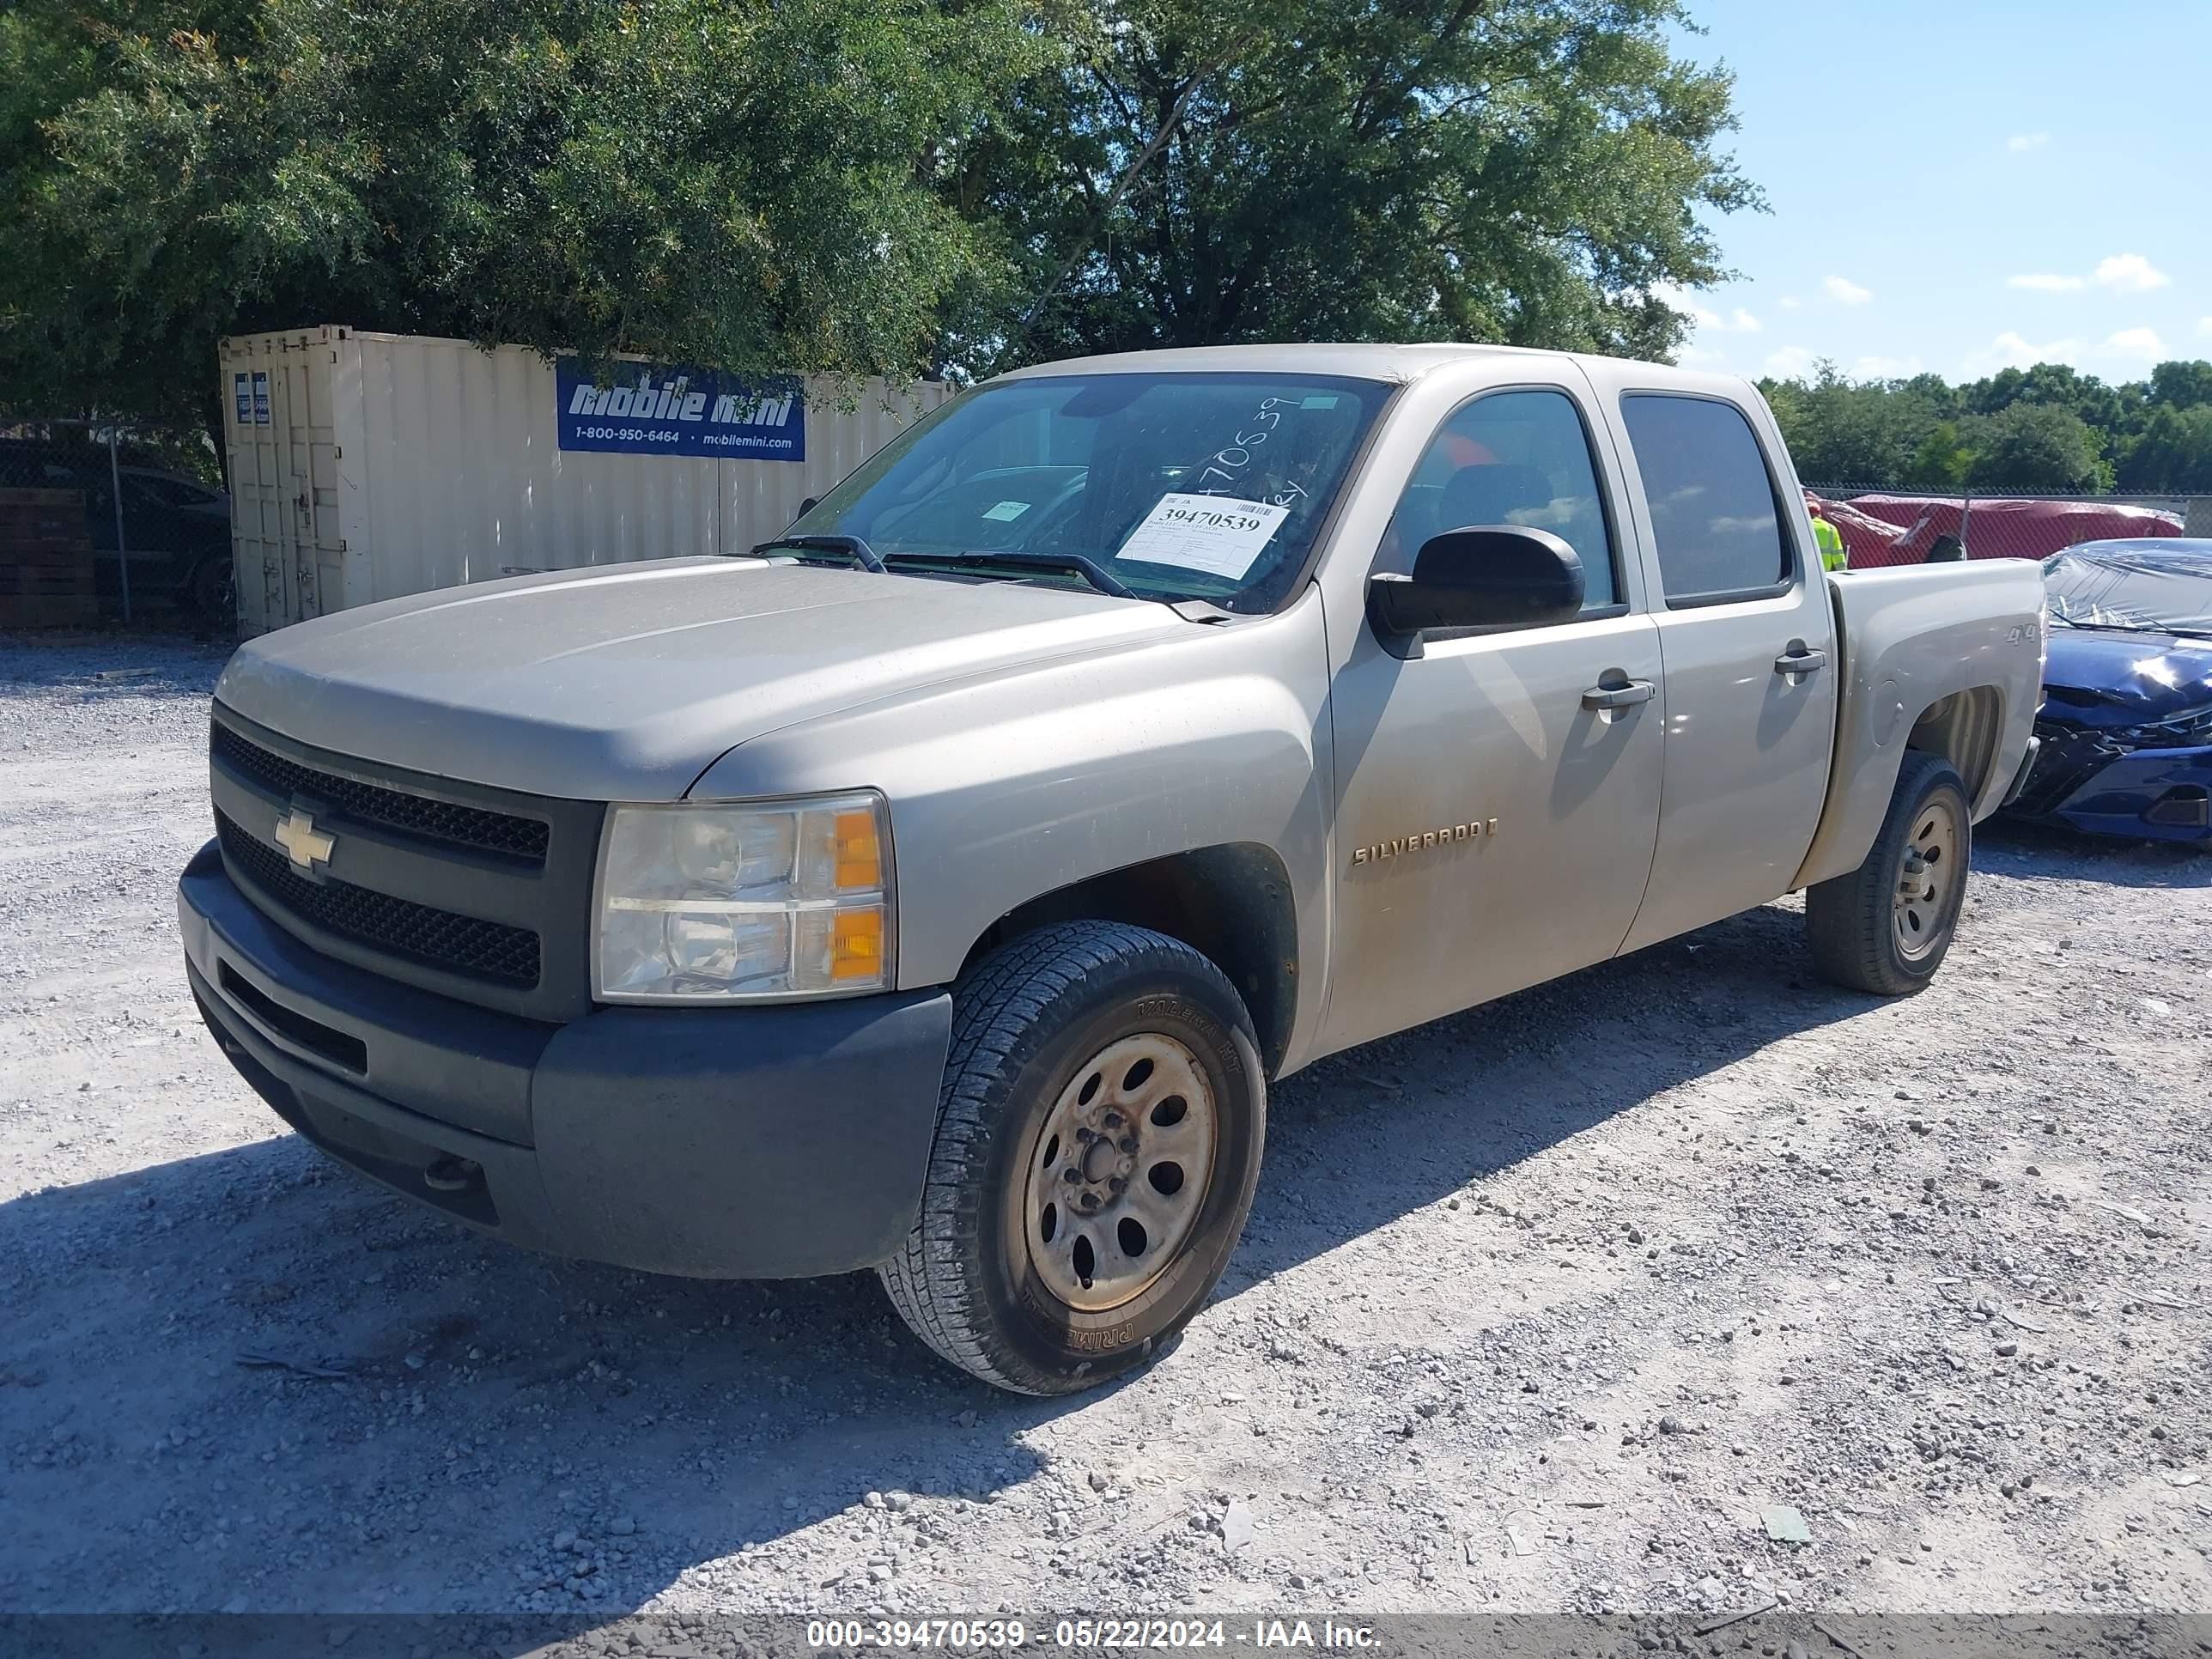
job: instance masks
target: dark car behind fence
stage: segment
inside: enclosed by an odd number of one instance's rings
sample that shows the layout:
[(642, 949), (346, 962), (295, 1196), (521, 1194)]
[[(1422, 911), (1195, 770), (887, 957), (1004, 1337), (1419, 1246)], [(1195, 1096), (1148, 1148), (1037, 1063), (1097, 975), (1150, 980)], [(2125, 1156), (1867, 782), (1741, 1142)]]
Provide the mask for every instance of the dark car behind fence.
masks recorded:
[[(0, 616), (0, 626), (80, 625), (94, 619), (71, 585), (71, 604), (53, 603), (57, 547), (76, 543), (88, 556), (91, 598), (98, 613), (131, 619), (135, 612), (157, 608), (180, 611), (199, 624), (227, 630), (235, 626), (230, 504), (215, 455), (204, 435), (192, 428), (144, 422), (124, 424), (73, 419), (0, 422), (0, 491), (36, 493), (18, 499), (8, 534), (0, 537), (0, 592), (20, 599)], [(32, 538), (28, 514), (44, 528)]]

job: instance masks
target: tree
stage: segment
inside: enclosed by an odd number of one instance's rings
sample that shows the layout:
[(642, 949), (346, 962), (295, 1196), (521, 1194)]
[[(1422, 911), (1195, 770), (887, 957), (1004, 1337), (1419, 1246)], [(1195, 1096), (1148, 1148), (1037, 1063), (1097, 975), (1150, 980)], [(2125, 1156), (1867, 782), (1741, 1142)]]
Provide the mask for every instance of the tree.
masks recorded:
[(1958, 422), (1944, 420), (1933, 426), (1915, 453), (1904, 474), (1904, 482), (1913, 488), (1949, 492), (1959, 490), (1967, 481), (1975, 456), (1964, 444)]
[(0, 406), (204, 414), (216, 394), (216, 343), (223, 334), (327, 320), (605, 356), (622, 349), (744, 372), (910, 372), (933, 361), (943, 307), (1003, 287), (1012, 270), (992, 228), (955, 210), (935, 177), (1021, 78), (1054, 55), (1008, 0), (23, 0), (0, 17)]
[(1801, 477), (1820, 484), (1890, 483), (1904, 478), (1939, 416), (1936, 404), (1907, 383), (1855, 383), (1842, 377), (1832, 362), (1821, 362), (1812, 381), (1761, 382), (1789, 444)]
[(975, 367), (1087, 350), (1303, 338), (1467, 339), (1663, 356), (1679, 343), (1686, 319), (1654, 289), (1710, 283), (1723, 275), (1700, 212), (1753, 207), (1759, 199), (1716, 145), (1732, 124), (1729, 76), (1674, 58), (1668, 32), (1686, 20), (1677, 0), (1395, 0), (1385, 7), (1315, 0), (1134, 0), (1073, 21), (1066, 62), (1024, 82), (1012, 109), (952, 163), (946, 185), (962, 210), (1023, 250), (1029, 300), (1011, 316), (963, 319), (949, 352)]
[(2141, 436), (2129, 447), (2118, 467), (2118, 487), (2128, 490), (2212, 495), (2212, 400), (2183, 409), (2165, 403), (2154, 409)]
[(1961, 389), (1966, 410), (1979, 415), (1995, 415), (2019, 403), (2064, 409), (2091, 427), (2109, 430), (2119, 425), (2130, 400), (2094, 376), (2083, 374), (2069, 365), (2041, 362), (2027, 369), (2009, 368)]
[(1973, 454), (1966, 482), (1976, 489), (2084, 491), (2106, 487), (2110, 481), (2101, 459), (2098, 438), (2078, 416), (2062, 408), (2019, 401), (1969, 423), (1965, 434)]
[(2170, 362), (2159, 364), (2153, 369), (2148, 388), (2148, 400), (2155, 404), (2169, 405), (2177, 409), (2189, 409), (2212, 404), (2212, 362), (2201, 360), (2191, 362)]

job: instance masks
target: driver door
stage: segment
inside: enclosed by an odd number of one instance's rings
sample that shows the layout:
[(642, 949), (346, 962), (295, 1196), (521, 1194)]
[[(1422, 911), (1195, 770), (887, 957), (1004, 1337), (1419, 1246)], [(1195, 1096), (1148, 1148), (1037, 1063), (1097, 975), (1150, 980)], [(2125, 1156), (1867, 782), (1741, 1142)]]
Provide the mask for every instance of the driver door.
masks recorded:
[[(1644, 895), (1658, 829), (1664, 689), (1656, 628), (1628, 599), (1627, 516), (1583, 389), (1539, 384), (1486, 392), (1443, 421), (1406, 488), (1376, 559), (1376, 570), (1402, 574), (1429, 535), (1471, 524), (1516, 524), (1553, 531), (1577, 551), (1586, 575), (1584, 611), (1569, 623), (1427, 640), (1416, 656), (1392, 655), (1361, 617), (1329, 617), (1330, 629), (1358, 628), (1358, 640), (1331, 694), (1337, 781), (1333, 968), (1322, 1049), (1346, 1048), (1609, 958), (1619, 951)], [(1625, 690), (1634, 701), (1610, 708), (1599, 693)]]

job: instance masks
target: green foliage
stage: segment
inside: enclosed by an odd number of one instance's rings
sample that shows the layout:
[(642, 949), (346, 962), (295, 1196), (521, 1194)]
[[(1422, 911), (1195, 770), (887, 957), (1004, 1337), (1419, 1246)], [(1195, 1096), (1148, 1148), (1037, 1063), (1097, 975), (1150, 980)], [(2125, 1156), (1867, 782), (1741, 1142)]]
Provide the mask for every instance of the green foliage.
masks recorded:
[(215, 342), (226, 333), (323, 321), (604, 354), (623, 349), (750, 371), (910, 371), (927, 365), (947, 297), (1003, 286), (1012, 273), (990, 231), (953, 210), (933, 179), (939, 155), (968, 140), (1013, 83), (1050, 57), (1012, 0), (114, 0), (103, 6), (31, 0), (0, 15), (0, 398), (21, 407), (104, 405), (167, 414), (213, 397)]
[(2071, 410), (2051, 404), (2014, 401), (1991, 415), (1978, 417), (1968, 428), (1972, 457), (1966, 481), (1972, 487), (2000, 489), (2085, 491), (2109, 487), (2111, 477), (2100, 460), (2097, 434)]
[(1823, 363), (1810, 380), (1761, 381), (1804, 478), (1809, 482), (2013, 491), (2123, 490), (2179, 494), (2212, 494), (2212, 362), (2159, 363), (2146, 381), (2112, 386), (2065, 365), (2038, 364), (1955, 387), (1929, 374), (1900, 381), (1853, 384)]
[(222, 335), (325, 321), (605, 355), (620, 349), (744, 371), (981, 369), (1002, 362), (1133, 345), (1315, 337), (1465, 338), (1664, 355), (1686, 320), (1653, 290), (1721, 276), (1703, 215), (1758, 204), (1717, 143), (1731, 125), (1729, 77), (1674, 57), (1680, 0), (14, 0), (0, 15), (0, 409), (205, 410)]
[(1717, 280), (1717, 249), (1698, 213), (1757, 206), (1758, 196), (1715, 146), (1732, 124), (1729, 76), (1674, 58), (1668, 32), (1686, 21), (1676, 0), (1401, 0), (1386, 6), (1346, 6), (1335, 0), (1138, 0), (1067, 21), (1068, 60), (1024, 83), (1013, 110), (964, 156), (953, 189), (964, 210), (1006, 228), (1035, 295), (1008, 343), (996, 319), (968, 341), (971, 364), (1162, 345), (1301, 339), (1471, 339), (1659, 356), (1679, 343), (1685, 319), (1651, 289)]
[(1788, 439), (1801, 478), (1826, 482), (1893, 481), (1905, 479), (1916, 466), (1931, 435), (1944, 421), (1949, 404), (1911, 388), (1919, 383), (1854, 383), (1841, 377), (1832, 362), (1819, 364), (1814, 380), (1761, 383)]
[[(2212, 396), (2193, 406), (2179, 409), (2163, 404), (2153, 411), (2142, 434), (2130, 447), (2118, 468), (2119, 487), (2130, 490), (2212, 493)], [(2212, 370), (2212, 364), (2160, 366)]]
[(1948, 491), (1958, 489), (1967, 482), (1975, 457), (1964, 442), (1958, 421), (1943, 420), (1930, 428), (1903, 474), (1904, 482), (1913, 488)]

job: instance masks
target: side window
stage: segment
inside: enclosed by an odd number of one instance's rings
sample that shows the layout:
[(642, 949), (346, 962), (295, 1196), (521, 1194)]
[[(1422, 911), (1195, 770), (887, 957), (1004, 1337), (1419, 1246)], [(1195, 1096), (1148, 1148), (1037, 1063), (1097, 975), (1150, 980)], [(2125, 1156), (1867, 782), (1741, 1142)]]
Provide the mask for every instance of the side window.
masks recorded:
[(1622, 398), (1621, 409), (1651, 514), (1664, 593), (1669, 603), (1771, 588), (1791, 575), (1791, 562), (1772, 482), (1749, 423), (1739, 409), (1721, 401), (1662, 394), (1632, 394)]
[(1551, 531), (1575, 549), (1585, 569), (1585, 609), (1601, 609), (1617, 603), (1618, 587), (1610, 536), (1587, 433), (1575, 404), (1559, 391), (1528, 390), (1499, 392), (1477, 399), (1450, 416), (1432, 439), (1399, 503), (1382, 544), (1382, 568), (1407, 573), (1423, 543), (1443, 531), (1474, 526), (1511, 524)]

